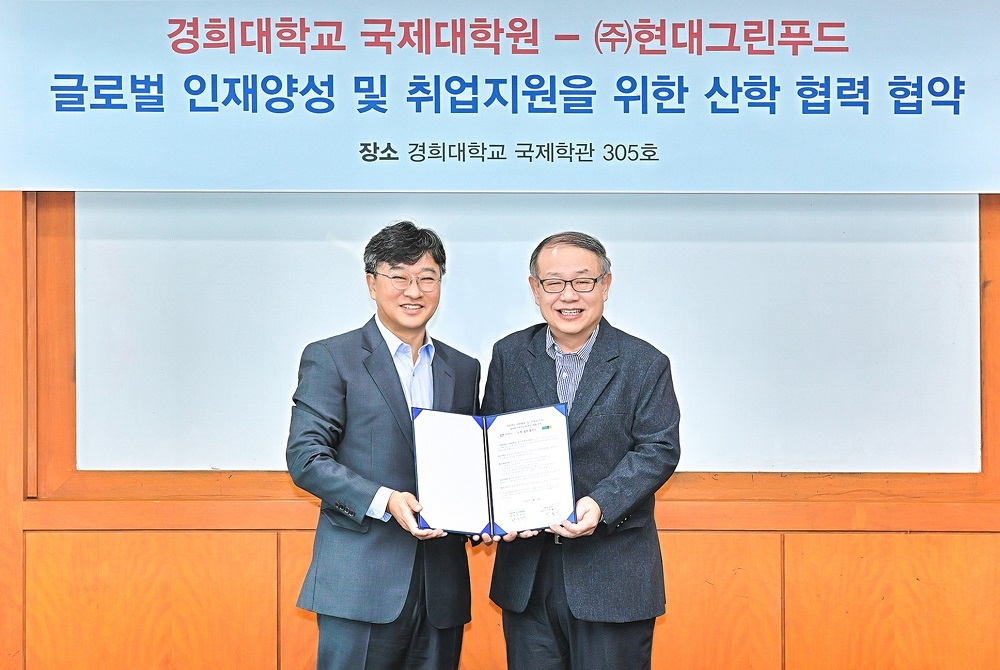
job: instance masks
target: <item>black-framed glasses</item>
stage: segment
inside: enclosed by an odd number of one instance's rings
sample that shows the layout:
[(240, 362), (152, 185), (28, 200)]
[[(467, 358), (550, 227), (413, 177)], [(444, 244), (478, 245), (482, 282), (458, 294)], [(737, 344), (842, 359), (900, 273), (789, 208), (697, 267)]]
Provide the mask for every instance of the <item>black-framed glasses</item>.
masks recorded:
[(602, 280), (605, 274), (602, 274), (595, 278), (586, 278), (582, 277), (568, 280), (554, 278), (540, 279), (536, 279), (544, 292), (552, 294), (562, 293), (567, 285), (571, 285), (574, 291), (580, 293), (588, 293), (593, 291), (597, 283)]
[(404, 275), (390, 275), (375, 271), (373, 274), (380, 275), (389, 279), (392, 286), (398, 290), (406, 290), (411, 284), (415, 282), (420, 290), (425, 293), (429, 293), (438, 289), (441, 279), (438, 277), (422, 276)]

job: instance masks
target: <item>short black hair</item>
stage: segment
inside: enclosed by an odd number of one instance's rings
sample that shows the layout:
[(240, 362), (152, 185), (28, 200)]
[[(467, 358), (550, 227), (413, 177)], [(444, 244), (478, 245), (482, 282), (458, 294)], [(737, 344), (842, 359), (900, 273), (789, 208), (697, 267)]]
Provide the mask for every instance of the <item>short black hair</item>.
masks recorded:
[(413, 222), (405, 220), (396, 222), (385, 227), (373, 236), (365, 247), (364, 255), (365, 273), (374, 274), (379, 263), (386, 263), (391, 266), (411, 265), (417, 262), (427, 252), (440, 268), (441, 276), (445, 275), (446, 255), (442, 241), (436, 232), (428, 228), (419, 228)]
[(573, 231), (566, 231), (549, 236), (540, 242), (531, 254), (529, 262), (529, 271), (531, 276), (537, 279), (538, 265), (538, 259), (542, 251), (547, 247), (570, 246), (593, 252), (598, 258), (601, 268), (601, 274), (605, 275), (611, 272), (611, 263), (605, 248), (601, 242), (594, 237), (585, 233)]

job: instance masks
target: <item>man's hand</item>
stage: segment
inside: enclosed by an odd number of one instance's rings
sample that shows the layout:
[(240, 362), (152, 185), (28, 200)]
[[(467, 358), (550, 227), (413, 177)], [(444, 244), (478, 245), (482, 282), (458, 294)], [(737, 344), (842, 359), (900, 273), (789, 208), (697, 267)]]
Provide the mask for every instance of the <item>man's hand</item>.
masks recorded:
[(418, 539), (422, 540), (446, 536), (445, 530), (437, 529), (420, 529), (415, 515), (422, 510), (422, 506), (412, 493), (406, 492), (393, 491), (390, 495), (387, 505), (387, 510), (402, 528)]
[[(506, 542), (510, 542), (518, 538), (528, 538), (536, 535), (540, 532), (536, 530), (527, 530), (529, 531), (516, 532), (512, 532), (502, 536), (496, 535), (491, 536), (486, 534), (481, 535), (482, 543), (487, 546), (498, 542), (502, 540)], [(479, 536), (473, 536), (473, 540), (480, 539)]]
[(566, 538), (574, 538), (592, 535), (601, 519), (602, 514), (599, 506), (590, 496), (586, 496), (577, 501), (576, 510), (577, 522), (563, 521), (558, 524), (552, 524), (546, 532), (551, 532)]
[[(548, 528), (544, 532), (557, 534), (568, 539), (592, 535), (601, 519), (602, 514), (599, 506), (592, 498), (585, 496), (578, 501), (576, 507), (577, 522), (563, 521)], [(519, 532), (514, 532), (501, 536), (481, 535), (482, 543), (487, 546), (500, 541), (510, 542), (520, 538), (524, 539), (536, 536), (541, 531), (533, 530)]]

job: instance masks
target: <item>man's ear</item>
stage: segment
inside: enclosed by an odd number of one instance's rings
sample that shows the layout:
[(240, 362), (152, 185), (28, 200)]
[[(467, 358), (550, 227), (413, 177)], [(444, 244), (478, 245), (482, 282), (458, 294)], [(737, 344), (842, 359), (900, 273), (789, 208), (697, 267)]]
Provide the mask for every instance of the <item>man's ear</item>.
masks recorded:
[(375, 298), (375, 275), (367, 272), (365, 276), (370, 296), (374, 300)]
[(541, 288), (539, 283), (534, 277), (529, 275), (528, 279), (529, 287), (531, 288), (534, 298), (535, 304), (540, 306), (540, 294)]

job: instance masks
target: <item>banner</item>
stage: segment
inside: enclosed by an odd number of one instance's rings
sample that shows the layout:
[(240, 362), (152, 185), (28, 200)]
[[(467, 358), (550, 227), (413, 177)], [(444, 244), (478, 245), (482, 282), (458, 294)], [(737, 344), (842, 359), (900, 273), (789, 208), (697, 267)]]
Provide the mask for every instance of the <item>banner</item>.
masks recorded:
[(1000, 6), (975, 0), (860, 2), (593, 2), (163, 2), (127, 1), (7, 1), (0, 10), (0, 188), (34, 190), (504, 191), (699, 192), (988, 192), (1000, 191), (1000, 134), (996, 130), (1000, 100)]

